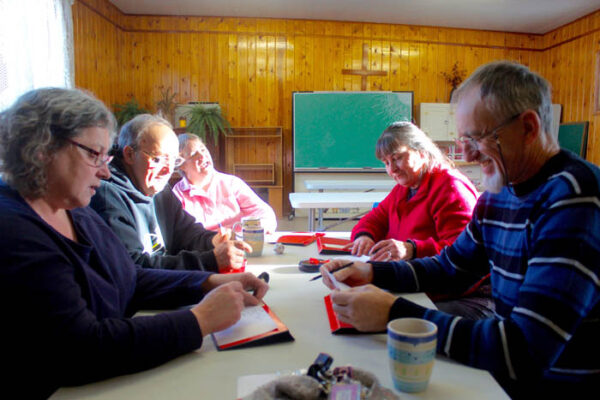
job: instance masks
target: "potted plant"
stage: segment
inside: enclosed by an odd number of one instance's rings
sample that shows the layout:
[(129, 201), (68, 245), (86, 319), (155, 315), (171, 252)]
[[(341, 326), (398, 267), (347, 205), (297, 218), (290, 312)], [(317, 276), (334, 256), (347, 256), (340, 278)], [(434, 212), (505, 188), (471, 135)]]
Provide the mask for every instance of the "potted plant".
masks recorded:
[(187, 129), (188, 132), (198, 135), (204, 142), (211, 154), (215, 163), (220, 163), (223, 153), (218, 151), (218, 145), (221, 134), (225, 134), (231, 130), (230, 124), (222, 113), (218, 103), (196, 103), (191, 105), (184, 115), (188, 120)]
[(174, 118), (174, 112), (177, 104), (174, 100), (177, 94), (178, 93), (170, 93), (171, 89), (170, 87), (165, 90), (161, 90), (161, 96), (160, 100), (156, 104), (157, 108), (157, 112), (160, 116), (164, 118), (174, 125), (173, 116)]
[(120, 127), (133, 118), (137, 115), (140, 114), (148, 113), (149, 111), (143, 108), (133, 96), (129, 101), (124, 104), (113, 104), (114, 114)]

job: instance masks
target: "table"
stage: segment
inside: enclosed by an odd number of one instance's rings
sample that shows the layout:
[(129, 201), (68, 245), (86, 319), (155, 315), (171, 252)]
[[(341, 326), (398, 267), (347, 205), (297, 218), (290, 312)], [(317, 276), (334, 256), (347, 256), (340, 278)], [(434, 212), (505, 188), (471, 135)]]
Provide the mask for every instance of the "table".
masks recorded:
[[(172, 399), (185, 400), (189, 399), (216, 400), (236, 398), (238, 377), (246, 375), (271, 373), (279, 371), (290, 371), (308, 367), (320, 352), (328, 352), (334, 359), (333, 365), (338, 366), (350, 364), (373, 372), (385, 387), (393, 388), (388, 366), (385, 334), (352, 335), (331, 335), (322, 299), (329, 291), (320, 281), (308, 282), (313, 275), (301, 272), (297, 268), (299, 259), (317, 255), (316, 244), (306, 247), (286, 246), (284, 255), (274, 255), (272, 244), (265, 244), (263, 256), (258, 258), (248, 258), (247, 270), (257, 274), (267, 270), (270, 275), (270, 289), (264, 300), (288, 327), (295, 338), (295, 342), (290, 342), (218, 352), (209, 336), (205, 338), (202, 347), (198, 350), (150, 370), (73, 388), (61, 388), (51, 399), (124, 399), (133, 400)], [(438, 355), (429, 386), (425, 392), (417, 394), (401, 394), (402, 399), (507, 399), (508, 397), (488, 372), (457, 364)], [(410, 294), (405, 297), (425, 306), (434, 307), (425, 294)]]
[(390, 191), (397, 183), (391, 179), (387, 180), (376, 180), (307, 180), (303, 182), (307, 190), (317, 190), (321, 191), (326, 190), (353, 190), (372, 191), (377, 190)]
[(382, 201), (388, 194), (388, 192), (314, 192), (312, 193), (302, 192), (289, 193), (289, 199), (293, 208), (304, 209), (308, 209), (309, 213), (308, 222), (308, 232), (315, 231), (314, 223), (315, 215), (315, 210), (319, 210), (318, 231), (322, 231), (328, 229), (323, 226), (322, 210), (333, 207), (338, 208), (351, 207), (368, 208), (372, 208), (374, 204)]

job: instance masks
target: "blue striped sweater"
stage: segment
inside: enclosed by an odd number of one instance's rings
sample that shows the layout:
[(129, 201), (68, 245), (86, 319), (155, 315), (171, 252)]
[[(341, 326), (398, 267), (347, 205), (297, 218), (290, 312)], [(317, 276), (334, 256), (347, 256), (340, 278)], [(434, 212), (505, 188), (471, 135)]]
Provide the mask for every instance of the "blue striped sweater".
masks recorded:
[(399, 298), (390, 311), (389, 319), (405, 316), (423, 317), (438, 324), (438, 353), (474, 367), (489, 370), (511, 395), (518, 398), (544, 394), (556, 395), (560, 392), (588, 386), (600, 389), (600, 169), (568, 152), (562, 151), (547, 162), (533, 179), (496, 194), (484, 193), (477, 203), (472, 220), (453, 245), (445, 248), (439, 256), (403, 262), (387, 263), (374, 263), (374, 284), (398, 292), (427, 291), (448, 291), (449, 286), (459, 293), (490, 271), (497, 318), (474, 321), (423, 308)]

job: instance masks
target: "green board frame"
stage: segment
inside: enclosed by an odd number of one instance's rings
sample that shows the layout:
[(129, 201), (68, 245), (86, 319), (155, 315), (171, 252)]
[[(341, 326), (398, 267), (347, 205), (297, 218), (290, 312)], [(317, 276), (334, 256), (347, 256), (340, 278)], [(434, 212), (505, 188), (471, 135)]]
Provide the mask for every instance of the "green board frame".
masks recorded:
[(295, 172), (347, 172), (384, 171), (383, 163), (375, 157), (375, 143), (385, 128), (395, 121), (412, 121), (413, 92), (294, 92), (293, 97), (293, 167)]
[(587, 141), (589, 122), (586, 121), (582, 122), (564, 123), (559, 126), (558, 140), (561, 148), (569, 150), (585, 159), (587, 148)]

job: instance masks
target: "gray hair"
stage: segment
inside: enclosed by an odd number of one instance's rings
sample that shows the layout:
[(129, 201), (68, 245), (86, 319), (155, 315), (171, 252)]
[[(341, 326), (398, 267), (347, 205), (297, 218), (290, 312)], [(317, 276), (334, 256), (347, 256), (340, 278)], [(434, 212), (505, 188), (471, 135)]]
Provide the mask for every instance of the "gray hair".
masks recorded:
[(43, 88), (30, 91), (20, 96), (11, 107), (0, 113), (0, 172), (5, 182), (25, 197), (35, 199), (43, 196), (47, 189), (47, 167), (58, 150), (69, 144), (67, 140), (78, 136), (84, 128), (99, 127), (109, 130), (111, 142), (115, 137), (116, 121), (113, 115), (102, 102), (89, 93), (77, 89)]
[(403, 121), (395, 122), (386, 128), (377, 141), (376, 146), (376, 157), (381, 160), (388, 156), (392, 155), (400, 146), (406, 146), (411, 149), (422, 153), (427, 158), (426, 168), (426, 172), (430, 172), (434, 167), (442, 165), (453, 167), (453, 163), (444, 155), (427, 134), (411, 122)]
[(153, 126), (158, 125), (163, 125), (173, 129), (172, 125), (166, 120), (160, 116), (148, 114), (139, 114), (122, 126), (117, 142), (116, 150), (114, 153), (115, 156), (121, 158), (123, 150), (126, 146), (137, 148), (143, 135)]
[(179, 135), (178, 136), (179, 146), (179, 150), (180, 154), (182, 153), (187, 143), (194, 141), (199, 143), (204, 144), (200, 137), (194, 134), (188, 133), (184, 133)]
[(551, 130), (553, 116), (551, 98), (550, 85), (544, 78), (530, 70), (526, 66), (508, 61), (497, 61), (480, 66), (477, 70), (458, 87), (452, 96), (452, 102), (457, 103), (463, 95), (473, 87), (480, 86), (480, 95), (486, 108), (492, 113), (497, 115), (498, 120), (505, 120), (528, 109), (536, 111), (542, 122), (542, 127), (548, 138), (552, 137)]

